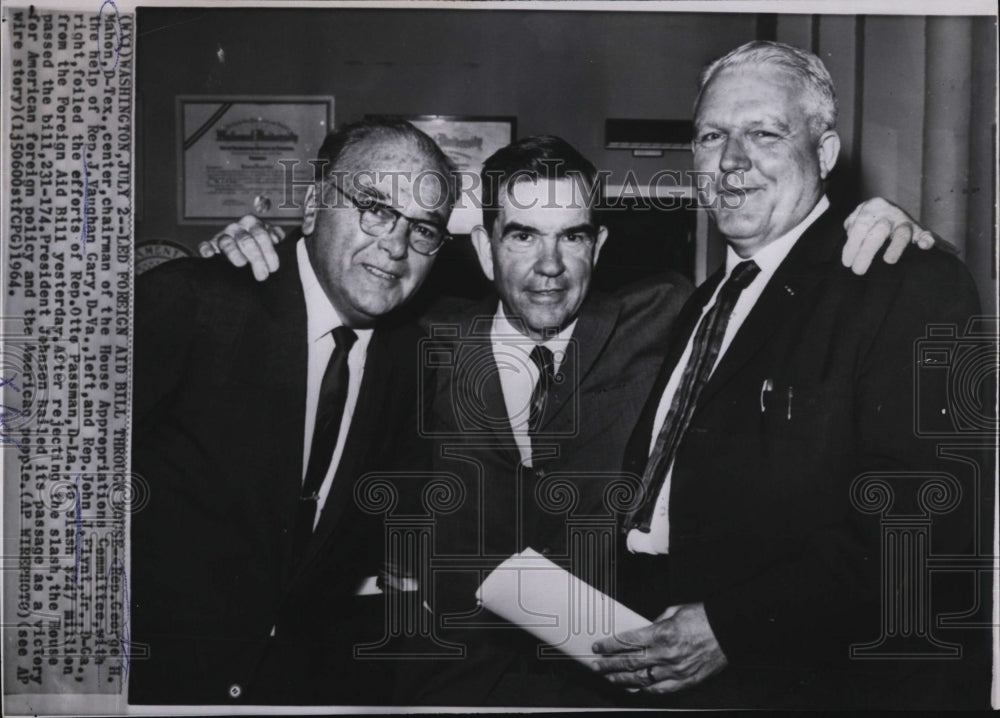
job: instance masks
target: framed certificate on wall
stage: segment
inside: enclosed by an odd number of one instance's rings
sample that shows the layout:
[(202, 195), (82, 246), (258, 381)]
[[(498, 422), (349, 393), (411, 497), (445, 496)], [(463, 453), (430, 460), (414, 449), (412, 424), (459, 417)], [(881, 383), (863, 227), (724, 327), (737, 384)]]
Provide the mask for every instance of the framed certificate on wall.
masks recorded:
[(313, 166), (307, 161), (315, 157), (334, 120), (334, 98), (330, 96), (178, 96), (176, 100), (178, 175), (178, 223), (183, 224), (218, 224), (250, 212), (272, 223), (297, 224), (300, 220), (306, 182), (312, 180)]

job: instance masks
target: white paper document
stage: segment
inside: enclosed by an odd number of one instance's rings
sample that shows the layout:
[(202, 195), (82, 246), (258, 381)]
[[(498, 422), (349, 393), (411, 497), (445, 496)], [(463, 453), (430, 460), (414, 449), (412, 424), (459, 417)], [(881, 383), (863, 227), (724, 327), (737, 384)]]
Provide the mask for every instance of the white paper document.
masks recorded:
[(575, 576), (532, 549), (513, 555), (491, 573), (477, 590), (476, 597), (484, 607), (508, 621), (524, 629), (552, 648), (542, 649), (542, 656), (554, 649), (587, 665), (595, 656), (590, 647), (595, 641), (613, 636), (620, 636), (623, 632), (650, 625), (650, 621)]

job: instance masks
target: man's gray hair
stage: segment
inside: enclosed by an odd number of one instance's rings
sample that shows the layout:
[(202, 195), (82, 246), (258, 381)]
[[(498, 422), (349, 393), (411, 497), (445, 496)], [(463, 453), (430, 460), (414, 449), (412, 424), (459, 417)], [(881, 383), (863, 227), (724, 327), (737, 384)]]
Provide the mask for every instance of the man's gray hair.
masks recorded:
[(385, 118), (360, 120), (343, 126), (328, 133), (318, 153), (318, 159), (324, 174), (316, 179), (332, 179), (341, 159), (348, 156), (365, 142), (389, 142), (400, 141), (409, 142), (418, 148), (430, 166), (425, 170), (438, 181), (447, 194), (441, 202), (449, 212), (458, 197), (458, 180), (454, 163), (441, 149), (433, 139), (413, 125), (402, 119)]
[(726, 69), (749, 66), (767, 65), (780, 68), (790, 72), (801, 80), (805, 92), (809, 98), (806, 109), (809, 116), (810, 127), (815, 137), (835, 127), (837, 115), (837, 102), (833, 81), (827, 69), (819, 57), (812, 53), (790, 45), (769, 41), (752, 41), (741, 46), (712, 62), (702, 70), (699, 80), (698, 93), (694, 107), (695, 118), (705, 89), (718, 73)]

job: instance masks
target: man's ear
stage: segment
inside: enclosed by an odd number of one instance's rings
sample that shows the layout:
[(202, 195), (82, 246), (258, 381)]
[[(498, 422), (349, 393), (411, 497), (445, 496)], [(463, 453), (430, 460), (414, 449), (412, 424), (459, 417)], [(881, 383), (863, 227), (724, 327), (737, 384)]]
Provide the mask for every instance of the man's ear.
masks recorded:
[(302, 235), (307, 236), (312, 234), (315, 228), (316, 219), (318, 211), (318, 205), (315, 185), (310, 185), (307, 189), (304, 200), (303, 216), (302, 221)]
[(494, 281), (493, 260), (490, 236), (486, 229), (482, 225), (478, 225), (471, 230), (471, 239), (474, 247), (481, 267), (484, 273), (491, 282)]
[(609, 233), (607, 227), (603, 226), (600, 226), (598, 232), (595, 244), (592, 264), (596, 266), (600, 252), (608, 237)]
[(841, 144), (839, 136), (835, 130), (827, 130), (820, 137), (817, 147), (817, 152), (821, 179), (825, 180), (836, 164), (839, 155)]

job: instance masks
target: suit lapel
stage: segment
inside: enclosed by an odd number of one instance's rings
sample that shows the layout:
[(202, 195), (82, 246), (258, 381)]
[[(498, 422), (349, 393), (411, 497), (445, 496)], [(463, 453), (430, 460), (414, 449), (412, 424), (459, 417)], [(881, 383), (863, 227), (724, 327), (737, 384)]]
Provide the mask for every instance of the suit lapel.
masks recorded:
[(465, 418), (455, 417), (461, 422), (458, 426), (470, 426), (481, 439), (481, 431), (487, 429), (492, 432), (494, 438), (511, 448), (512, 455), (520, 457), (514, 448), (516, 444), (508, 416), (507, 408), (500, 379), (500, 370), (514, 370), (518, 367), (499, 367), (493, 350), (492, 327), (498, 299), (490, 299), (477, 305), (461, 321), (460, 339), (456, 349), (456, 367), (448, 388), (454, 409), (463, 411)]
[(585, 301), (579, 313), (579, 317), (570, 342), (567, 346), (566, 356), (557, 374), (557, 379), (549, 390), (540, 427), (544, 430), (571, 404), (573, 395), (577, 393), (599, 357), (604, 352), (622, 309), (621, 301), (612, 296), (592, 293)]
[[(561, 414), (590, 372), (606, 346), (621, 311), (621, 302), (616, 298), (598, 293), (589, 296), (581, 308), (578, 321), (559, 372), (560, 379), (550, 388), (540, 426), (543, 430)], [(514, 437), (510, 425), (497, 366), (494, 360), (490, 365), (491, 370), (483, 376), (480, 393), (486, 417), (503, 417), (503, 421), (490, 422), (493, 430), (505, 443), (514, 444)], [(482, 337), (492, 354), (490, 330), (492, 323), (492, 313), (486, 314), (481, 310), (473, 316), (480, 326), (472, 326), (463, 336)]]
[[(278, 253), (283, 271), (276, 273), (262, 285), (264, 316), (248, 320), (255, 323), (253, 334), (259, 337), (252, 348), (247, 348), (268, 392), (261, 399), (263, 410), (278, 418), (272, 435), (266, 439), (273, 443), (276, 454), (280, 456), (283, 469), (275, 473), (277, 503), (266, 508), (272, 516), (277, 512), (276, 525), (287, 528), (293, 525), (303, 476), (304, 430), (308, 356), (307, 320), (304, 296), (299, 275), (294, 237), (288, 243), (279, 245)], [(282, 579), (285, 583), (290, 578), (291, 532), (282, 533)], [(249, 440), (265, 440), (259, 436)]]
[(800, 238), (773, 275), (717, 366), (699, 399), (699, 407), (712, 399), (764, 345), (769, 338), (782, 326), (786, 326), (793, 314), (810, 305), (813, 297), (820, 287), (817, 278), (830, 259), (831, 249), (839, 245), (842, 234), (836, 214), (828, 210)]

